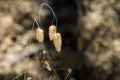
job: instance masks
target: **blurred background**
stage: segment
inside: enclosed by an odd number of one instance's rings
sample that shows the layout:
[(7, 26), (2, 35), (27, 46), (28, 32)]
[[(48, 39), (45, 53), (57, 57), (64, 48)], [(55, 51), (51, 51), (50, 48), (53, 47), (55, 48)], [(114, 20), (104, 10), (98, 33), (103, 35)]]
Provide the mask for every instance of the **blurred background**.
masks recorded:
[[(54, 66), (52, 66), (56, 69), (64, 68), (68, 68), (68, 67), (72, 69), (72, 73), (69, 75), (67, 80), (120, 80), (120, 0), (0, 0), (0, 80), (11, 80), (22, 73), (26, 70), (30, 71), (29, 75), (34, 77), (34, 80), (48, 80), (50, 75), (52, 73), (39, 67), (39, 62), (34, 57), (40, 57), (40, 55), (35, 55), (40, 51), (45, 49), (49, 53), (51, 54), (51, 61)], [(52, 18), (53, 16), (49, 8), (45, 6), (42, 8), (42, 12), (39, 15), (40, 5), (45, 2), (52, 8), (56, 15), (58, 23), (57, 24), (58, 32), (60, 32), (62, 36), (62, 51), (58, 54), (55, 50), (53, 43), (49, 41), (48, 33), (48, 29), (52, 22)], [(45, 30), (45, 40), (44, 44), (40, 44), (36, 39), (35, 34), (35, 29), (32, 30), (33, 25), (35, 16), (38, 19), (41, 15), (41, 21), (37, 20), (39, 21), (41, 27)], [(64, 80), (67, 74), (67, 70), (58, 70), (57, 73), (60, 80)], [(29, 59), (25, 56), (29, 54)], [(23, 80), (22, 78), (18, 78), (18, 80)], [(43, 78), (39, 78), (40, 75)], [(55, 21), (54, 19), (54, 24), (56, 24)]]

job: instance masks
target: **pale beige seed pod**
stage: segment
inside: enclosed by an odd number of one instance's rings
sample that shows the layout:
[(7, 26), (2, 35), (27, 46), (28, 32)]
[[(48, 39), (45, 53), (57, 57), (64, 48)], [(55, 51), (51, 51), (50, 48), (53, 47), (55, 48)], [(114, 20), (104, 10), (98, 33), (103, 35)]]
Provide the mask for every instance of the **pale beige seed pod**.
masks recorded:
[(72, 73), (72, 69), (70, 68), (68, 68), (68, 73)]
[(33, 80), (32, 77), (27, 77), (27, 79), (25, 80)]
[(54, 35), (57, 31), (57, 29), (55, 25), (51, 25), (49, 28), (49, 37), (52, 42), (53, 38)]
[(44, 62), (45, 66), (46, 64), (46, 68), (48, 71), (52, 71), (52, 70), (48, 61), (46, 59)]
[(55, 33), (53, 37), (53, 41), (56, 51), (59, 52), (61, 51), (62, 42), (62, 38), (60, 33)]
[(44, 33), (43, 29), (39, 28), (37, 28), (36, 31), (36, 38), (39, 42), (43, 43), (41, 42), (44, 42)]

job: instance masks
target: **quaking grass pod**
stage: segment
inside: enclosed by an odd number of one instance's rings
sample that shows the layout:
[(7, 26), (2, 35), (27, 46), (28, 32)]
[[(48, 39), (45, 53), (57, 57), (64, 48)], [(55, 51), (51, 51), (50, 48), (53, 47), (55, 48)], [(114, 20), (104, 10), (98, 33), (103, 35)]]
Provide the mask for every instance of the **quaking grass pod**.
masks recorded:
[(55, 25), (51, 25), (49, 28), (49, 37), (52, 42), (53, 38), (54, 35), (57, 31), (57, 29)]
[(36, 38), (39, 42), (43, 43), (44, 41), (44, 33), (43, 29), (39, 28), (37, 28), (36, 31)]
[(61, 51), (62, 42), (62, 38), (60, 33), (55, 33), (53, 37), (53, 41), (56, 51), (59, 52)]
[(32, 77), (28, 77), (26, 80), (33, 80)]
[(46, 68), (48, 71), (52, 71), (52, 70), (48, 61), (46, 59), (44, 62), (45, 66), (46, 64)]

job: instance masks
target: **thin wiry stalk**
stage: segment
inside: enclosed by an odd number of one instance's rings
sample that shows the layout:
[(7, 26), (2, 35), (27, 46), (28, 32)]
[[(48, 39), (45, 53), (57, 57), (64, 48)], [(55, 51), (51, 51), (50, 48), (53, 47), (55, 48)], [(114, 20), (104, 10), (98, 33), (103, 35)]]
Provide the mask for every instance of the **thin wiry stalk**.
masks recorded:
[(52, 24), (53, 26), (54, 18), (55, 16), (56, 25), (57, 27), (57, 18), (54, 11), (53, 10), (47, 3), (42, 3), (39, 11), (39, 21), (41, 21), (41, 11), (43, 7), (43, 6), (47, 6), (52, 12), (53, 16)]
[(18, 80), (20, 76), (21, 76), (25, 73), (27, 72), (24, 72), (20, 74), (11, 80), (16, 80), (17, 79)]
[(36, 19), (35, 17), (34, 19), (36, 23), (38, 28), (40, 28), (39, 24)]

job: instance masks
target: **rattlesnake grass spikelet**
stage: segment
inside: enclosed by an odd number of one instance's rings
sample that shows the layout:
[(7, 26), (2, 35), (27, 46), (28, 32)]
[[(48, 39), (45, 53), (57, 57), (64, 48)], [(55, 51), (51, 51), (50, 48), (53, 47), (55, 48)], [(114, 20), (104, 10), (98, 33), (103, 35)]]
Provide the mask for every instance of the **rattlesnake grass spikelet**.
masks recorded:
[(37, 24), (36, 34), (36, 38), (39, 42), (43, 43), (44, 41), (44, 30), (41, 28), (40, 28), (39, 24), (36, 19), (35, 17), (34, 19)]
[(62, 42), (62, 38), (60, 33), (55, 33), (53, 37), (53, 41), (56, 51), (59, 52), (61, 51)]
[(37, 28), (36, 31), (36, 38), (39, 42), (43, 43), (44, 41), (44, 30), (40, 28)]
[(33, 80), (32, 77), (28, 77), (26, 80)]
[(49, 37), (52, 42), (53, 38), (54, 35), (57, 31), (57, 29), (55, 25), (51, 25), (49, 28)]
[(48, 71), (52, 71), (52, 70), (48, 61), (46, 59), (44, 62), (45, 66), (46, 64), (46, 68)]

